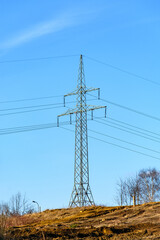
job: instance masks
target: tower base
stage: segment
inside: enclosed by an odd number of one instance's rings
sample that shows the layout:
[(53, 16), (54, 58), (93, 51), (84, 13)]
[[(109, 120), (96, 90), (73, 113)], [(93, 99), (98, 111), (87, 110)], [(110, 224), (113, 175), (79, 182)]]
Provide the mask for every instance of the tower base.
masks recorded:
[(75, 186), (74, 184), (73, 190), (71, 196), (70, 202), (69, 203), (69, 207), (81, 207), (86, 206), (93, 205), (95, 204), (93, 198), (91, 190), (89, 184), (85, 184), (81, 185), (80, 184), (76, 184)]

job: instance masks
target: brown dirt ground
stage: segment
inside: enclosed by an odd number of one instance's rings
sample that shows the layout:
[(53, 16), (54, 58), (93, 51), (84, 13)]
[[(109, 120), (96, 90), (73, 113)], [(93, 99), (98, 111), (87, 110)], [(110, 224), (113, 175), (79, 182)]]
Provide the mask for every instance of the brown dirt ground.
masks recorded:
[(134, 207), (130, 206), (124, 207), (111, 207), (95, 206), (79, 208), (80, 207), (75, 208), (48, 210), (41, 213), (36, 213), (15, 218), (7, 219), (9, 239), (15, 240), (37, 240), (70, 239), (103, 240), (107, 239), (122, 240), (156, 239), (156, 240), (160, 239), (160, 202), (155, 203), (150, 203), (141, 205)]

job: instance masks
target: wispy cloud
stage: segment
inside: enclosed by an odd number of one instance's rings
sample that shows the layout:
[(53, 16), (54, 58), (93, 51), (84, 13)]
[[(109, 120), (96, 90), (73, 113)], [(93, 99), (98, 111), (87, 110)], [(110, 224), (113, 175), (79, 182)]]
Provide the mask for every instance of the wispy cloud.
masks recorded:
[(3, 49), (7, 49), (12, 48), (40, 37), (48, 34), (57, 32), (72, 26), (76, 24), (73, 18), (74, 17), (72, 17), (65, 15), (64, 15), (52, 20), (40, 23), (40, 24), (32, 26), (32, 27), (18, 34), (14, 37), (12, 37), (8, 40), (5, 41), (0, 44), (0, 48)]
[(58, 17), (51, 19), (48, 21), (42, 22), (32, 26), (31, 27), (20, 32), (16, 32), (16, 37), (15, 35), (10, 37), (10, 39), (6, 39), (5, 41), (1, 42), (0, 43), (0, 51), (8, 50), (9, 49), (13, 48), (41, 37), (42, 36), (64, 30), (73, 26), (83, 24), (87, 22), (85, 21), (90, 21), (96, 17), (102, 10), (100, 7), (100, 9), (96, 8), (83, 8), (77, 7), (75, 8), (62, 13)]

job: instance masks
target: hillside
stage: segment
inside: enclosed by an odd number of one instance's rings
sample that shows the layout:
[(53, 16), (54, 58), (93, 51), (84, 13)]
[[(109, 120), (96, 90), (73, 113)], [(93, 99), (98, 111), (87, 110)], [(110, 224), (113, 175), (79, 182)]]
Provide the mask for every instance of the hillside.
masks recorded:
[(38, 240), (43, 239), (41, 240), (62, 239), (97, 239), (101, 240), (106, 239), (118, 239), (116, 240), (125, 239), (160, 239), (160, 203), (148, 203), (150, 204), (145, 204), (134, 207), (130, 206), (124, 207), (109, 207), (97, 206), (78, 208), (47, 210), (41, 213), (36, 213), (15, 218), (8, 219), (8, 226), (13, 226), (8, 228), (8, 234), (10, 234), (10, 239), (14, 239), (18, 240), (23, 239), (34, 240), (34, 239)]

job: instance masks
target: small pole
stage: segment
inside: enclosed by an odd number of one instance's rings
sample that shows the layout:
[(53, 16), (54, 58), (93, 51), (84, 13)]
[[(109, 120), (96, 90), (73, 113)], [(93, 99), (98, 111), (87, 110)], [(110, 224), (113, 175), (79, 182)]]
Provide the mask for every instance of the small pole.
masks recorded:
[(65, 106), (65, 95), (64, 97), (64, 108)]
[(72, 124), (72, 114), (70, 114), (70, 124)]
[(57, 117), (57, 127), (59, 127), (59, 117)]
[(91, 110), (91, 120), (93, 120), (93, 110)]
[(137, 206), (136, 205), (135, 200), (135, 195), (133, 195), (133, 207)]
[(100, 100), (100, 88), (98, 88), (98, 100)]
[(105, 105), (105, 117), (106, 119), (107, 111), (107, 107)]
[(31, 201), (36, 204), (37, 204), (38, 207), (38, 212), (41, 212), (41, 208), (39, 204), (38, 204), (39, 203), (35, 201)]

